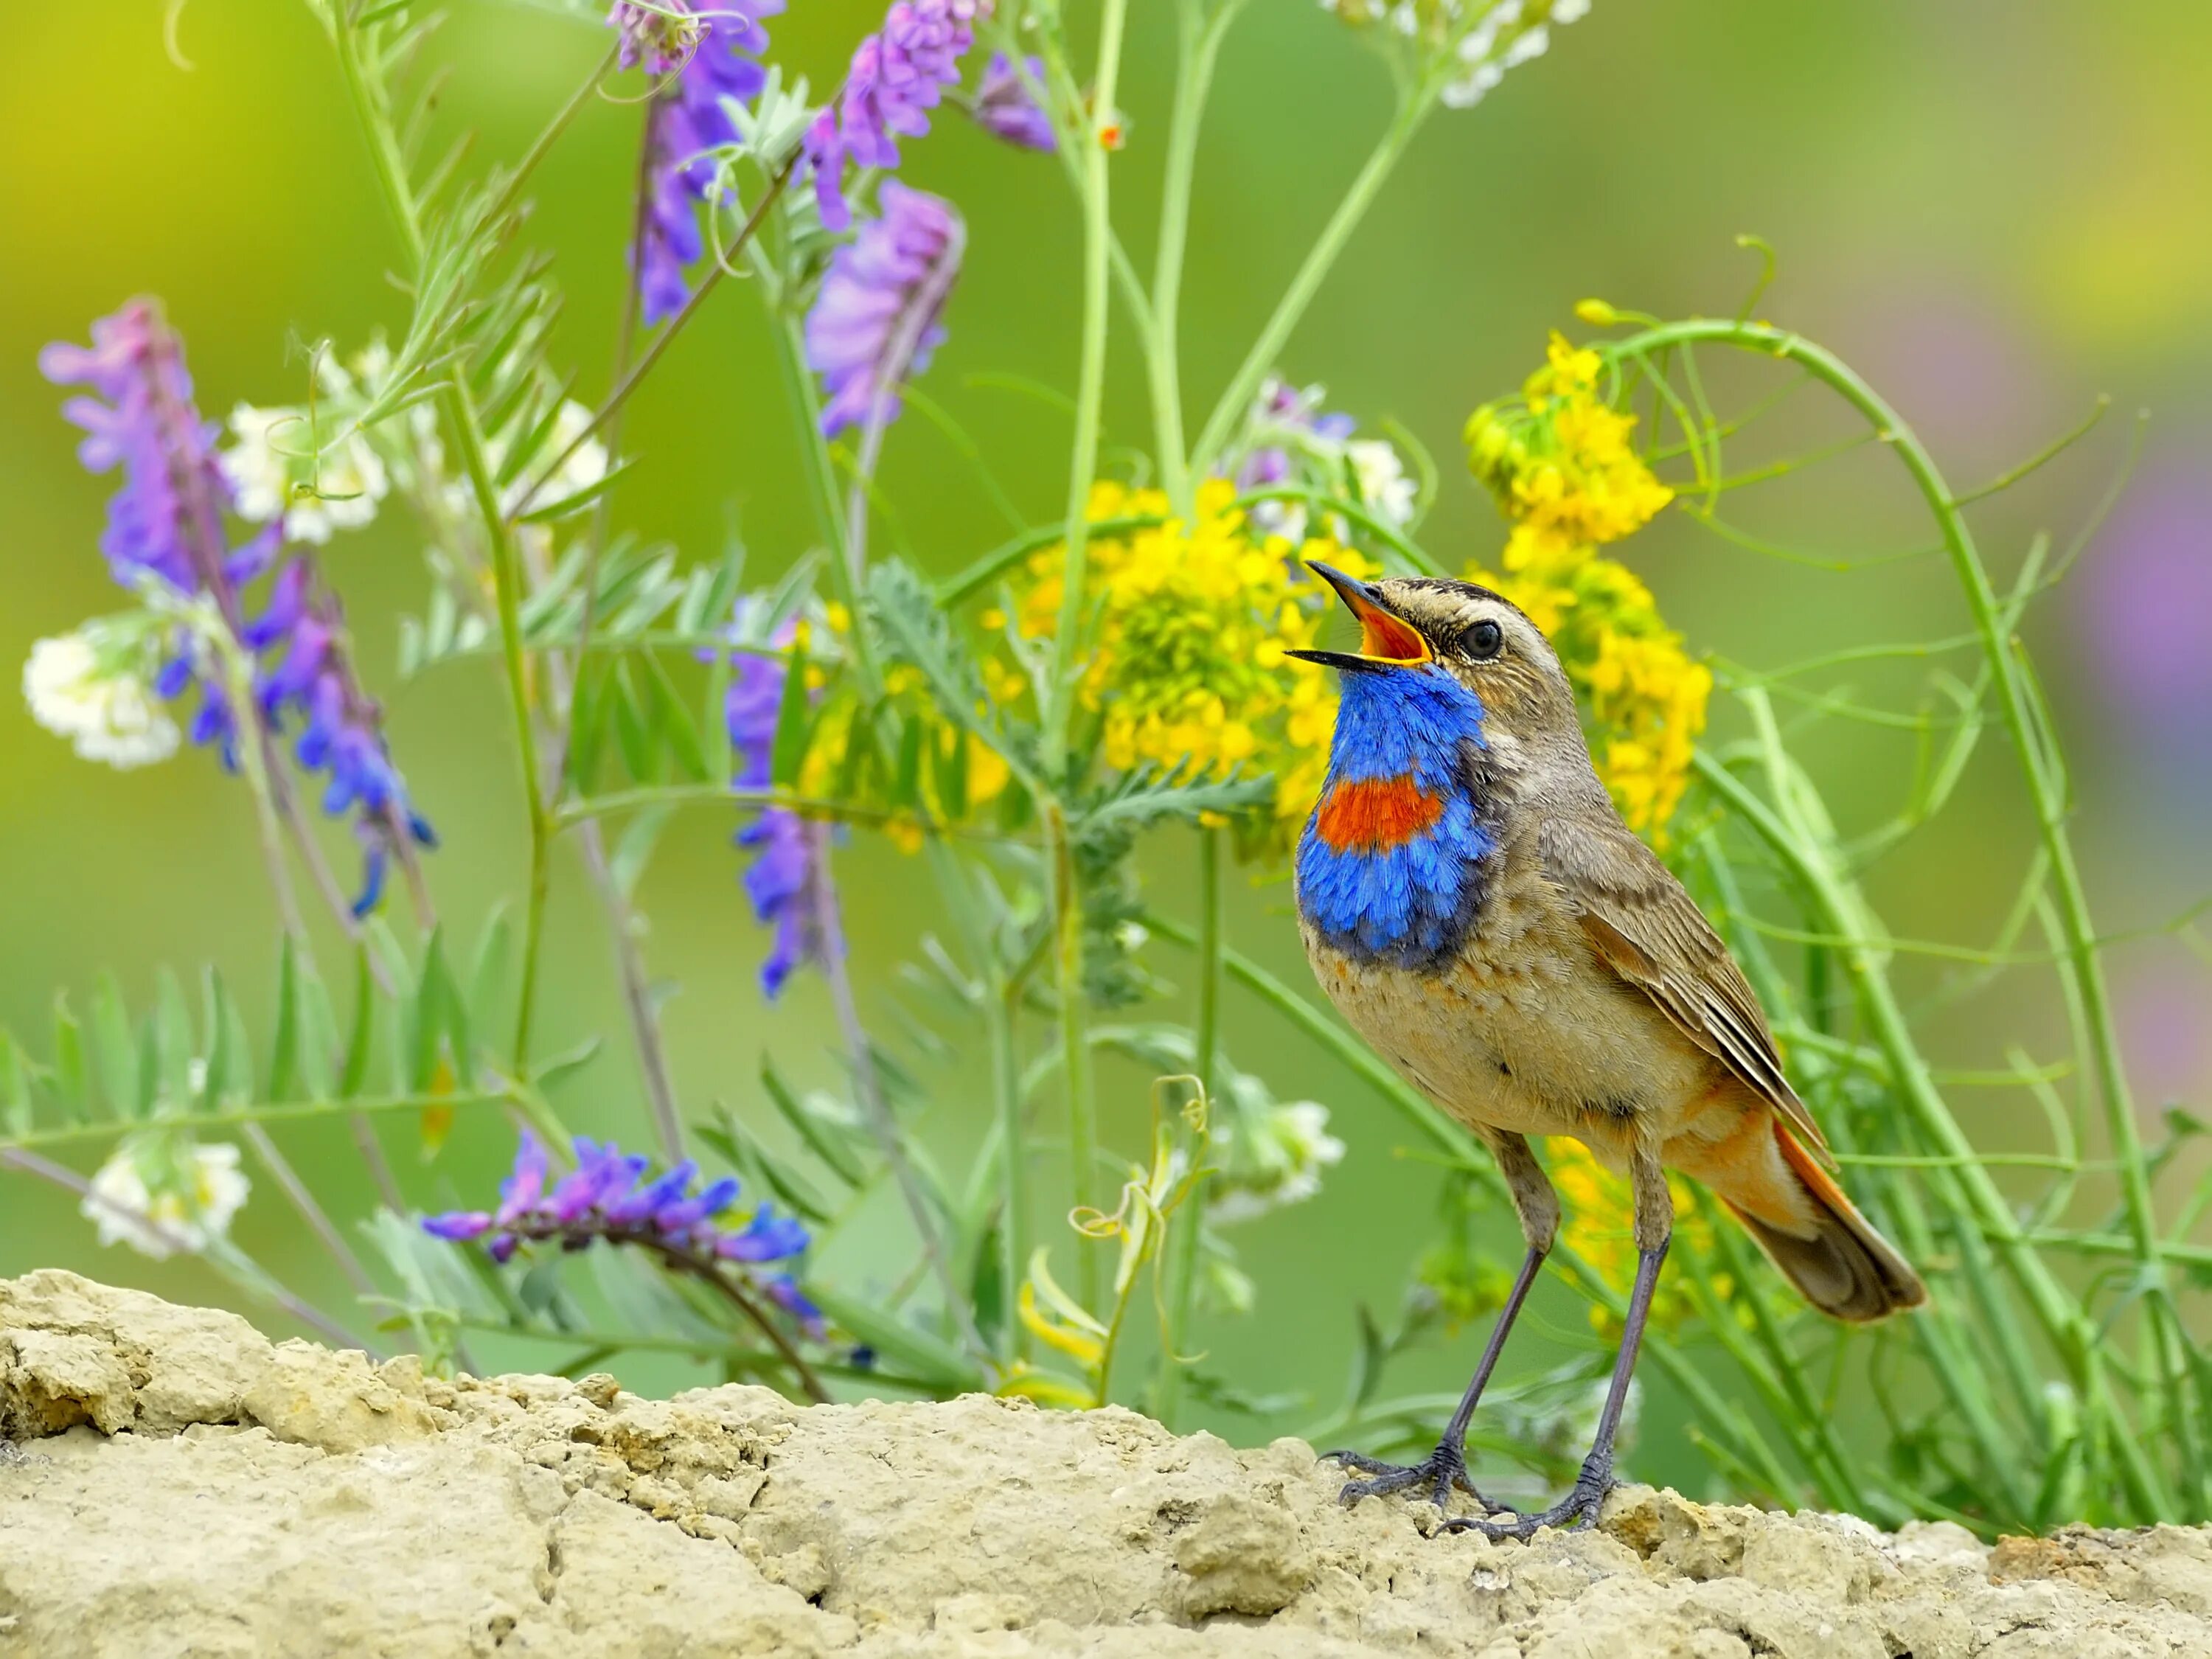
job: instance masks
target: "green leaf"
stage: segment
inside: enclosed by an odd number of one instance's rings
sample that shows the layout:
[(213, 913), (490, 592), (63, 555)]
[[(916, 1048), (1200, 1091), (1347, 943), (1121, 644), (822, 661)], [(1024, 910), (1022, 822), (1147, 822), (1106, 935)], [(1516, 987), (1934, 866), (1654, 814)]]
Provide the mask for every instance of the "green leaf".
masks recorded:
[(695, 714), (674, 684), (659, 655), (644, 653), (652, 718), (655, 732), (666, 745), (683, 779), (702, 782), (709, 777), (707, 758)]
[(288, 933), (281, 943), (276, 1015), (276, 1024), (272, 1043), (267, 1094), (272, 1103), (294, 1100), (301, 1076), (302, 1012), (300, 1004), (299, 969), (295, 942)]
[(599, 479), (559, 499), (535, 507), (515, 520), (519, 524), (542, 524), (576, 514), (610, 490), (617, 481), (635, 465), (636, 457), (626, 457), (614, 463)]
[(199, 1098), (202, 1110), (212, 1110), (227, 1104), (242, 1104), (254, 1099), (255, 1089), (250, 1042), (243, 1020), (218, 971), (210, 965), (204, 973), (204, 995), (206, 1024), (210, 1037), (206, 1071)]
[(598, 669), (587, 659), (580, 665), (572, 695), (570, 748), (568, 765), (573, 788), (589, 794), (596, 778), (606, 729), (606, 715), (608, 705), (607, 670)]
[(66, 1116), (72, 1123), (83, 1124), (91, 1121), (87, 1066), (82, 1028), (69, 1008), (64, 993), (58, 992), (54, 1001), (52, 1085)]
[(1234, 816), (1273, 799), (1273, 781), (1266, 775), (1246, 776), (1236, 772), (1218, 777), (1192, 768), (1186, 761), (1166, 771), (1147, 766), (1128, 774), (1083, 805), (1076, 833), (1085, 839), (1109, 838), (1133, 833), (1170, 818), (1194, 823), (1206, 814)]
[(625, 900), (632, 897), (659, 838), (675, 812), (672, 805), (665, 803), (641, 808), (628, 822), (608, 860), (609, 877)]
[(814, 723), (814, 703), (808, 690), (807, 659), (803, 643), (794, 641), (787, 658), (771, 753), (770, 779), (778, 787), (795, 787), (805, 758)]
[(10, 1033), (0, 1030), (0, 1127), (10, 1137), (21, 1138), (32, 1133), (34, 1126), (33, 1107), (28, 1064), (21, 1047)]
[(975, 1391), (986, 1386), (981, 1367), (957, 1349), (860, 1300), (810, 1281), (805, 1291), (836, 1325), (897, 1364), (902, 1371), (951, 1392)]
[(118, 982), (112, 971), (103, 969), (95, 981), (90, 1005), (91, 1044), (102, 1093), (112, 1117), (128, 1121), (144, 1116), (150, 1095), (150, 1079), (143, 1076), (137, 1040), (131, 1024)]
[(352, 1099), (360, 1094), (366, 1081), (374, 1048), (376, 997), (368, 946), (364, 944), (356, 946), (356, 984), (352, 1024), (337, 1091), (339, 1099)]
[(157, 1103), (163, 1110), (181, 1112), (188, 1109), (193, 1096), (191, 1073), (196, 1048), (192, 1021), (182, 985), (174, 972), (165, 967), (157, 973), (155, 1008), (153, 1018), (159, 1090)]
[(617, 663), (609, 678), (607, 695), (615, 734), (625, 769), (631, 779), (641, 783), (654, 781), (653, 767), (656, 753), (648, 724), (641, 711), (631, 677), (629, 662), (626, 659)]
[(957, 727), (943, 730), (931, 746), (933, 779), (942, 810), (948, 819), (957, 823), (965, 818), (968, 812), (968, 738), (965, 732)]
[(769, 1060), (763, 1056), (759, 1076), (764, 1090), (780, 1114), (810, 1149), (848, 1188), (858, 1188), (865, 1178), (865, 1170), (846, 1140), (858, 1134), (858, 1126), (833, 1125), (797, 1097)]
[(427, 948), (422, 974), (409, 1010), (407, 1062), (404, 1083), (404, 1092), (416, 1094), (428, 1091), (435, 1071), (447, 1025), (448, 1003), (451, 999), (450, 976), (445, 963), (441, 929), (434, 931)]
[(494, 908), (479, 939), (471, 972), (471, 988), (468, 1001), (472, 1021), (495, 1025), (501, 1018), (506, 1004), (513, 948), (513, 927), (503, 903)]
[(810, 1224), (819, 1226), (832, 1219), (833, 1209), (811, 1186), (781, 1162), (726, 1107), (718, 1107), (718, 1124), (696, 1125), (701, 1139), (723, 1154), (743, 1179), (757, 1188), (763, 1188)]

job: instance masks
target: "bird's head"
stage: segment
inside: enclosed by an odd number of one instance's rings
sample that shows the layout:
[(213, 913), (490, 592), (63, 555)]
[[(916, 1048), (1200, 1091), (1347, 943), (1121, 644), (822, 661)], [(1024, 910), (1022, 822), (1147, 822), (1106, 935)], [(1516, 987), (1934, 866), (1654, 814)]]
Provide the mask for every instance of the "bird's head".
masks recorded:
[(1573, 691), (1551, 643), (1522, 611), (1492, 590), (1468, 582), (1431, 578), (1391, 578), (1367, 583), (1319, 562), (1310, 567), (1332, 586), (1361, 625), (1358, 651), (1295, 650), (1288, 654), (1340, 671), (1344, 714), (1364, 724), (1389, 718), (1393, 708), (1456, 710), (1477, 726), (1485, 746), (1517, 750), (1560, 742), (1579, 744), (1580, 732)]
[(1455, 581), (1400, 578), (1368, 583), (1315, 563), (1361, 625), (1358, 651), (1297, 650), (1291, 654), (1340, 671), (1342, 684), (1327, 778), (1299, 844), (1295, 869), (1300, 915), (1315, 936), (1356, 961), (1426, 969), (1450, 960), (1484, 903), (1486, 870), (1508, 828), (1505, 814), (1530, 777), (1559, 771), (1542, 763), (1566, 744), (1589, 774), (1571, 690), (1551, 646), (1523, 613), (1489, 589)]

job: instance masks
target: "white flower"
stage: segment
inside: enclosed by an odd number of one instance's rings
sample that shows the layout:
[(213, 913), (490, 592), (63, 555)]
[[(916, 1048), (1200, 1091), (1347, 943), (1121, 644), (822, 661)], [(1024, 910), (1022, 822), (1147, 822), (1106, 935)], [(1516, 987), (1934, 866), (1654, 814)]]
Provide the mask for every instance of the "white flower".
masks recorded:
[(1259, 1113), (1226, 1115), (1217, 1126), (1214, 1139), (1234, 1146), (1218, 1183), (1218, 1194), (1210, 1207), (1211, 1218), (1219, 1224), (1230, 1224), (1310, 1198), (1321, 1189), (1321, 1171), (1342, 1161), (1346, 1145), (1328, 1133), (1328, 1110), (1316, 1102), (1301, 1101), (1272, 1106)]
[(1361, 501), (1376, 518), (1397, 529), (1404, 529), (1413, 520), (1416, 499), (1415, 487), (1394, 446), (1383, 440), (1354, 440), (1346, 445), (1346, 453), (1352, 467)]
[(320, 544), (328, 541), (334, 529), (359, 527), (371, 521), (390, 483), (383, 464), (358, 428), (349, 431), (315, 456), (313, 429), (304, 410), (293, 408), (264, 408), (240, 403), (228, 418), (234, 441), (217, 457), (241, 517), (261, 523), (283, 516), (287, 538)]
[(179, 732), (148, 684), (142, 651), (136, 663), (106, 641), (95, 624), (67, 635), (36, 641), (22, 672), (23, 692), (33, 718), (50, 732), (70, 739), (79, 757), (126, 769), (167, 759), (178, 748)]
[(101, 1245), (126, 1243), (155, 1260), (165, 1259), (179, 1249), (197, 1253), (227, 1235), (231, 1221), (247, 1200), (251, 1182), (239, 1169), (240, 1150), (229, 1143), (204, 1146), (141, 1134), (125, 1140), (93, 1178), (80, 1212), (96, 1224)]

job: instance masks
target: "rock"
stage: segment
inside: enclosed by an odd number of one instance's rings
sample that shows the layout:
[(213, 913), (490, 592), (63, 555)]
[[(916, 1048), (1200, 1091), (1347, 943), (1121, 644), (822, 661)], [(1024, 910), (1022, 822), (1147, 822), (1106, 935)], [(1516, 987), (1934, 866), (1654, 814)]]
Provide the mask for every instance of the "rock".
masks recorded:
[(645, 1401), (607, 1376), (435, 1379), (414, 1363), (267, 1341), (238, 1319), (46, 1272), (0, 1283), (0, 1425), (27, 1453), (0, 1456), (0, 1659), (186, 1655), (575, 1655), (586, 1659), (732, 1659), (752, 1654), (939, 1659), (1351, 1659), (1403, 1653), (1469, 1659), (2055, 1659), (2212, 1656), (2212, 1528), (2163, 1527), (2123, 1534), (2079, 1528), (1988, 1547), (1949, 1523), (1915, 1523), (1888, 1537), (1853, 1518), (1701, 1504), (1644, 1487), (1616, 1492), (1595, 1530), (1505, 1544), (1436, 1529), (1421, 1505), (1335, 1503), (1340, 1475), (1297, 1440), (1240, 1451), (1206, 1434), (1182, 1438), (1126, 1410), (1060, 1414), (994, 1398), (799, 1407), (763, 1389), (732, 1386)]

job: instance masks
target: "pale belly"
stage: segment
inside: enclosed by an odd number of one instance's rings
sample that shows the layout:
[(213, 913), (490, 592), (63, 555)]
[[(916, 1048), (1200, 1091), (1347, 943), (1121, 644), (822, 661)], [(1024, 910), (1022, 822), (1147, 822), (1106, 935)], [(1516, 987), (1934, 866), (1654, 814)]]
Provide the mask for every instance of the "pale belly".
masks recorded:
[(1573, 1134), (1613, 1164), (1624, 1157), (1632, 1134), (1668, 1139), (1683, 1129), (1711, 1085), (1714, 1066), (1642, 994), (1625, 985), (1593, 959), (1577, 926), (1492, 914), (1451, 966), (1434, 975), (1354, 962), (1302, 929), (1316, 977), (1351, 1024), (1410, 1082), (1447, 1113), (1467, 1125), (1529, 1135)]

